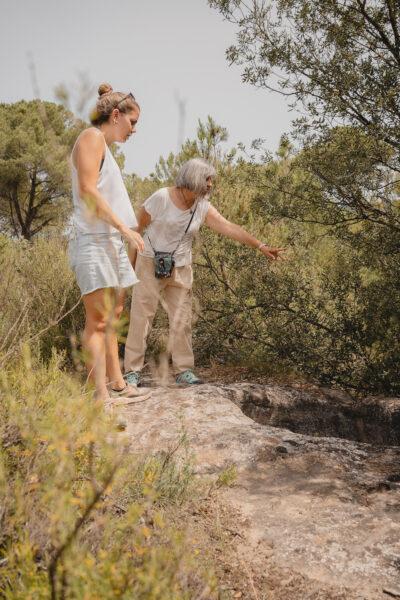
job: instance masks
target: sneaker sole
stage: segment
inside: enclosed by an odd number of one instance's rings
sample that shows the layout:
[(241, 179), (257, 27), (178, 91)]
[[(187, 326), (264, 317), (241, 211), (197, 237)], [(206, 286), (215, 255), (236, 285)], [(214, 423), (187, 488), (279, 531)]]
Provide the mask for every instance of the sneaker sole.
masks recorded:
[(152, 394), (152, 392), (148, 392), (143, 394), (142, 394), (132, 397), (122, 397), (124, 396), (117, 397), (112, 399), (112, 405), (115, 406), (125, 406), (133, 404), (140, 403), (148, 399)]

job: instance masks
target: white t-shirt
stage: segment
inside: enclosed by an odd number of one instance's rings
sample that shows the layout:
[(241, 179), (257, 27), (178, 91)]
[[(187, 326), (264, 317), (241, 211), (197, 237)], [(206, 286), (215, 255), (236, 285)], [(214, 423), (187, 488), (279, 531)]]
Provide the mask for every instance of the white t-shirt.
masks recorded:
[(192, 245), (193, 239), (205, 219), (211, 203), (204, 197), (197, 200), (190, 209), (182, 210), (176, 207), (171, 198), (167, 188), (162, 188), (157, 191), (144, 202), (143, 207), (151, 217), (151, 222), (143, 236), (145, 248), (141, 255), (153, 258), (154, 254), (152, 247), (157, 251), (173, 252), (181, 239), (197, 204), (196, 210), (188, 231), (180, 243), (174, 255), (176, 267), (191, 264), (192, 260)]

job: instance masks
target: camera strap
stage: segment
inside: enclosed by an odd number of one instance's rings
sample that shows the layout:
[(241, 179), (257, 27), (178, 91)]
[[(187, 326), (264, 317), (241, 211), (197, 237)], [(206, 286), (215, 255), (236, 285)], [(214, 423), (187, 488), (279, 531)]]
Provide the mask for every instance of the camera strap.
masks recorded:
[[(177, 250), (183, 240), (189, 229), (197, 209), (198, 204), (198, 200), (189, 220), (184, 232), (175, 248), (170, 254), (173, 256)], [(150, 245), (154, 253), (156, 253), (156, 251), (151, 241), (149, 234), (146, 231), (146, 234), (149, 240)]]

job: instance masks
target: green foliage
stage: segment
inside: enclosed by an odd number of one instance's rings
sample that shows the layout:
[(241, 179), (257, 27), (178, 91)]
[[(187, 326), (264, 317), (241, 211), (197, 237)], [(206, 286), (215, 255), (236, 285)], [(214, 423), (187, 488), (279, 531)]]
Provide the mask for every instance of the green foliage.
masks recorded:
[[(294, 105), (301, 105), (304, 116), (295, 123), (295, 131), (303, 147), (299, 165), (305, 174), (311, 174), (311, 187), (317, 190), (316, 198), (309, 194), (310, 188), (306, 185), (297, 186), (292, 202), (306, 205), (306, 211), (313, 203), (313, 211), (322, 207), (322, 220), (331, 224), (366, 220), (388, 229), (383, 235), (397, 236), (393, 244), (397, 252), (400, 227), (398, 199), (399, 150), (400, 146), (399, 78), (400, 54), (399, 6), (389, 0), (379, 0), (373, 3), (360, 2), (356, 0), (311, 2), (304, 0), (265, 3), (257, 0), (249, 7), (242, 1), (210, 0), (210, 4), (220, 10), (226, 18), (235, 23), (239, 30), (237, 44), (226, 52), (230, 60), (243, 66), (245, 80), (255, 85), (290, 95)], [(297, 220), (302, 210), (299, 206), (295, 211)], [(291, 189), (286, 189), (287, 199), (291, 197)]]
[(100, 599), (129, 598), (161, 600), (180, 600), (199, 597), (203, 591), (209, 599), (216, 598), (214, 578), (197, 564), (182, 529), (178, 530), (171, 525), (171, 516), (184, 522), (184, 504), (197, 493), (191, 466), (186, 457), (182, 440), (171, 451), (149, 458), (132, 456), (98, 403), (62, 370), (62, 358), (54, 352), (47, 366), (34, 361), (26, 346), (21, 361), (2, 372), (0, 384), (0, 503), (1, 507), (0, 550), (0, 594), (3, 599), (71, 598)]
[(399, 339), (400, 323), (398, 309), (400, 294), (397, 254), (371, 254), (371, 246), (374, 242), (374, 225), (368, 221), (355, 226), (351, 219), (344, 230), (325, 225), (329, 218), (329, 207), (324, 211), (326, 204), (297, 207), (281, 188), (282, 177), (294, 187), (303, 186), (318, 193), (318, 183), (298, 167), (290, 167), (291, 159), (285, 158), (265, 166), (241, 163), (221, 171), (213, 201), (225, 217), (244, 226), (260, 239), (265, 239), (272, 245), (282, 245), (288, 248), (287, 261), (275, 264), (267, 263), (262, 256), (225, 238), (218, 238), (211, 232), (203, 230), (196, 256), (197, 273), (195, 291), (200, 307), (195, 336), (195, 347), (202, 359), (244, 364), (270, 374), (296, 373), (327, 384), (335, 384), (365, 392), (371, 391), (396, 394), (400, 391), (396, 365), (400, 357)]
[(227, 467), (218, 475), (217, 479), (214, 484), (214, 489), (218, 489), (224, 487), (229, 487), (233, 486), (236, 482), (238, 473), (237, 472), (237, 468), (235, 464), (232, 464)]
[[(400, 245), (399, 182), (399, 67), (400, 63), (399, 28), (399, 5), (387, 0), (368, 3), (354, 0), (311, 2), (307, 0), (289, 0), (266, 3), (258, 0), (251, 4), (234, 0), (209, 0), (209, 4), (217, 9), (238, 28), (237, 43), (227, 50), (228, 61), (242, 66), (244, 81), (290, 96), (294, 107), (301, 106), (303, 116), (294, 123), (294, 133), (303, 148), (295, 157), (286, 151), (264, 168), (260, 165), (247, 166), (244, 178), (255, 192), (254, 203), (247, 208), (256, 212), (261, 220), (284, 219), (283, 237), (279, 241), (290, 246), (290, 261), (278, 271), (272, 270), (262, 283), (252, 279), (255, 298), (251, 310), (254, 327), (249, 318), (240, 317), (244, 323), (221, 323), (227, 334), (235, 327), (248, 343), (253, 338), (254, 348), (262, 346), (267, 364), (278, 362), (326, 383), (336, 383), (360, 390), (388, 393), (400, 393), (396, 365), (399, 359), (399, 285), (398, 254)], [(235, 296), (244, 298), (243, 274), (231, 293), (225, 284), (232, 316), (242, 314)], [(233, 262), (249, 261), (244, 251), (228, 249), (223, 273), (233, 272)], [(248, 344), (234, 345), (232, 355), (243, 354)], [(217, 252), (213, 259), (215, 265), (222, 260)]]
[(0, 265), (2, 276), (0, 282), (0, 300), (2, 308), (0, 315), (0, 367), (14, 359), (21, 349), (23, 343), (29, 340), (36, 353), (46, 360), (52, 356), (52, 349), (71, 350), (71, 336), (77, 336), (83, 327), (83, 309), (80, 301), (80, 292), (68, 263), (67, 252), (67, 243), (65, 237), (37, 238), (31, 242), (14, 240), (0, 235)]
[(390, 0), (377, 0), (373, 2), (363, 2), (356, 0), (321, 0), (317, 3), (306, 0), (290, 0), (265, 2), (259, 0), (249, 3), (238, 0), (209, 0), (209, 4), (217, 9), (238, 28), (237, 42), (227, 50), (228, 61), (242, 66), (243, 81), (286, 94), (303, 107), (306, 117), (298, 124), (307, 125), (313, 130), (329, 129), (335, 119), (361, 127), (374, 138), (385, 142), (399, 150), (399, 85), (398, 70), (400, 62), (399, 29), (400, 7)]
[(41, 231), (63, 224), (70, 209), (69, 197), (70, 193), (70, 171), (67, 159), (73, 144), (83, 124), (74, 120), (72, 114), (61, 106), (53, 103), (34, 100), (29, 102), (23, 101), (12, 104), (0, 104), (0, 222), (2, 231), (29, 240)]
[(173, 185), (177, 173), (182, 164), (191, 158), (200, 156), (216, 165), (224, 158), (220, 146), (221, 142), (225, 142), (228, 138), (228, 134), (226, 129), (218, 124), (208, 115), (206, 123), (198, 122), (197, 136), (195, 140), (188, 140), (183, 144), (180, 152), (176, 155), (170, 153), (166, 160), (161, 156), (154, 170), (154, 173), (149, 177), (159, 185)]

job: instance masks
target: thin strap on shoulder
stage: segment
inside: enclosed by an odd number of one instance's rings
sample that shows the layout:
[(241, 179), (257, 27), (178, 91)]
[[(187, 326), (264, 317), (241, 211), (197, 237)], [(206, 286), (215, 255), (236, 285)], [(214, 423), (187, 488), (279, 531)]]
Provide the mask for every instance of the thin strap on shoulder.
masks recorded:
[(99, 173), (100, 173), (104, 164), (107, 151), (108, 147), (103, 133), (99, 130), (98, 130), (101, 135), (102, 135), (104, 142), (104, 149), (100, 164), (99, 169)]
[[(178, 243), (175, 248), (171, 253), (171, 256), (175, 256), (174, 255), (179, 247), (189, 229), (197, 209), (199, 201), (198, 200), (193, 211), (191, 211), (191, 216), (183, 234), (179, 240)], [(152, 243), (149, 235), (147, 231), (146, 230), (146, 234), (153, 252), (157, 252), (156, 251)]]
[(191, 211), (191, 216), (187, 226), (177, 245), (174, 250), (173, 249), (172, 255), (174, 255), (184, 238), (189, 229), (197, 209), (199, 200), (197, 201), (194, 209), (192, 213)]

